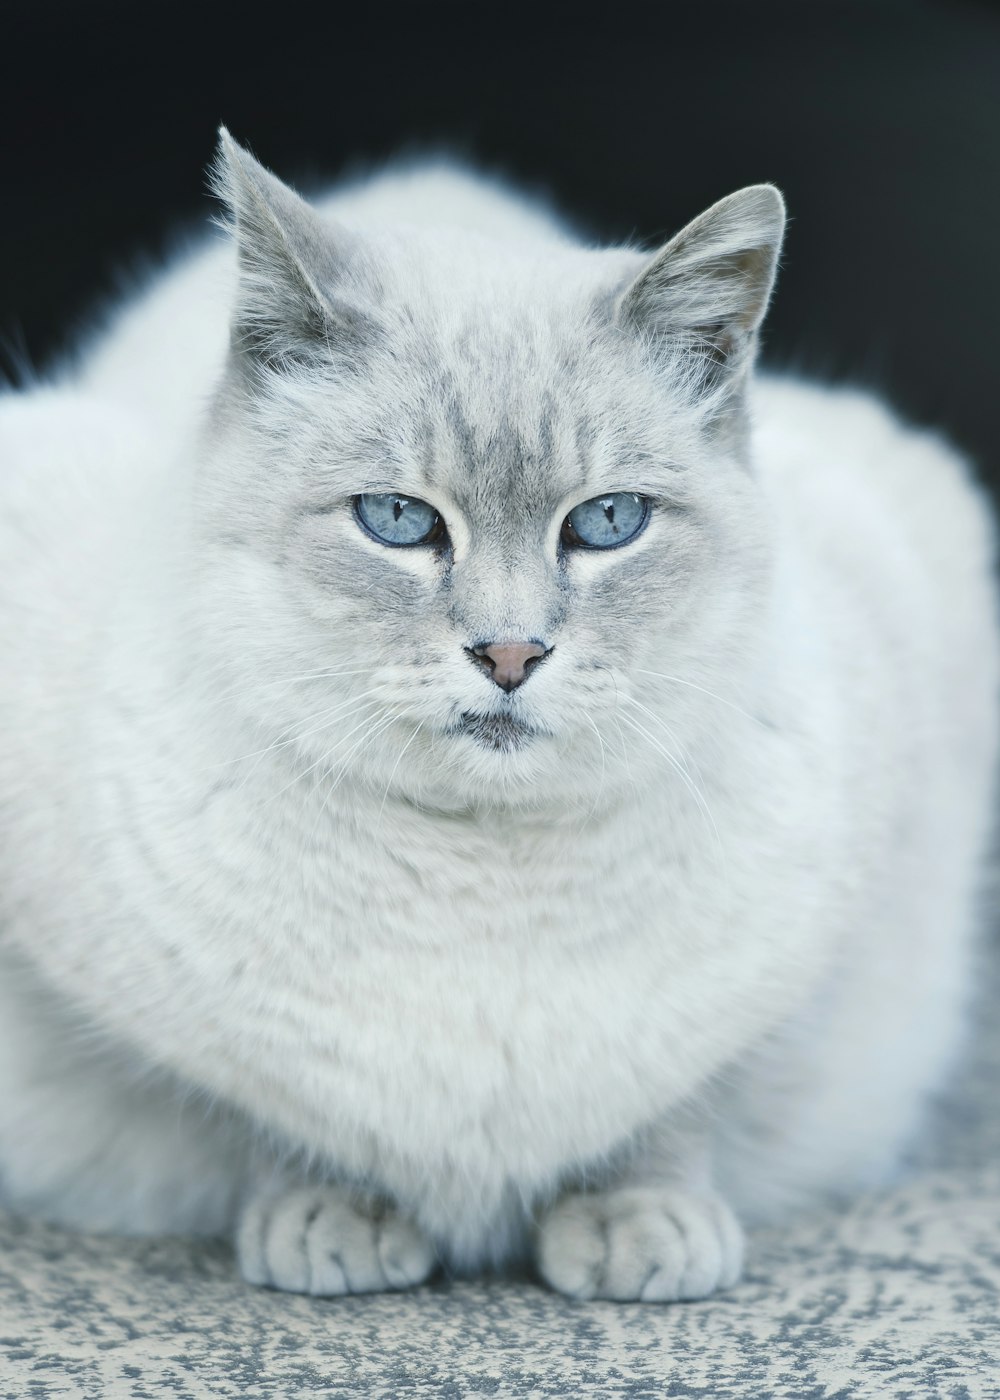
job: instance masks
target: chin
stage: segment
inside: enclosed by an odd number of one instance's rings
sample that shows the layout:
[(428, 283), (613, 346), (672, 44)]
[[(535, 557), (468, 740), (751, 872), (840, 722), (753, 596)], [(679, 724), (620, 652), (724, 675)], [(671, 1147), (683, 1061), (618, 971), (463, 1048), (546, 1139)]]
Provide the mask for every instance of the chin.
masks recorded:
[(507, 714), (488, 714), (466, 711), (445, 731), (447, 738), (467, 738), (479, 749), (491, 753), (508, 755), (526, 753), (541, 741), (553, 738), (548, 731)]
[(464, 715), (411, 746), (404, 760), (393, 779), (393, 789), (406, 801), (429, 810), (463, 811), (544, 806), (565, 790), (565, 747), (554, 734), (498, 718)]

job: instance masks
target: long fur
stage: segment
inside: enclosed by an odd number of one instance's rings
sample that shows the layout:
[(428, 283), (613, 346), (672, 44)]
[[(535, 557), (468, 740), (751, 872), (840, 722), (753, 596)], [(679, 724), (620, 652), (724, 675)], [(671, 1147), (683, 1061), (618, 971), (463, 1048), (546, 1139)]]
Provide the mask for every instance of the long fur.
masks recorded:
[[(782, 201), (766, 186), (729, 197), (654, 258), (635, 249), (591, 249), (517, 196), (448, 167), (389, 171), (309, 207), (226, 138), (217, 179), (231, 210), (232, 234), (170, 268), (61, 379), (0, 401), (0, 1177), (7, 1203), (88, 1229), (236, 1231), (247, 1277), (318, 1292), (413, 1283), (439, 1260), (471, 1269), (533, 1249), (548, 1280), (578, 1296), (692, 1297), (735, 1279), (741, 1248), (737, 1224), (823, 1191), (853, 1189), (889, 1171), (960, 1036), (993, 788), (998, 667), (992, 528), (983, 499), (956, 453), (862, 394), (749, 375), (781, 241)], [(392, 489), (428, 500), (448, 524), (449, 550), (385, 548), (360, 530), (350, 503), (358, 493)], [(615, 490), (653, 499), (649, 528), (620, 550), (560, 552), (559, 525), (576, 503)], [(509, 638), (541, 638), (552, 652), (510, 696), (495, 687), (465, 649)], [(530, 741), (490, 746), (455, 724), (468, 714), (510, 716), (536, 729)]]

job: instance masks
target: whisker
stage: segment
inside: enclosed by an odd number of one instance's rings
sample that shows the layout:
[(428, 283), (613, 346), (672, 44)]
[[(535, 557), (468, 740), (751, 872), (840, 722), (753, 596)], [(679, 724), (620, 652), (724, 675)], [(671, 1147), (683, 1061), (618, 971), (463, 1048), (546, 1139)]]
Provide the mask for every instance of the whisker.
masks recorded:
[[(337, 752), (350, 737), (371, 722), (372, 716), (369, 714), (339, 739), (332, 749), (328, 749), (314, 762), (301, 772), (295, 774), (290, 781), (282, 786), (277, 792), (270, 794), (263, 805), (273, 801), (326, 762), (330, 755)], [(365, 701), (365, 708), (381, 703), (376, 700)], [(353, 714), (348, 718), (354, 718)]]
[(686, 679), (666, 674), (640, 668), (635, 668), (635, 674), (651, 676), (675, 684), (689, 687), (735, 710), (753, 723), (757, 723), (753, 716), (739, 705), (728, 699), (705, 687)]
[(638, 794), (639, 789), (631, 769), (630, 758), (626, 741), (618, 719), (617, 706), (611, 717), (616, 727), (621, 746), (623, 762), (625, 766), (627, 779), (634, 793)]
[(392, 782), (402, 760), (409, 747), (423, 728), (423, 722), (418, 722), (414, 731), (398, 755), (388, 778), (376, 821), (376, 833), (380, 830), (383, 813)]
[(582, 830), (593, 817), (599, 806), (604, 789), (606, 773), (606, 750), (604, 742), (597, 724), (588, 713), (585, 717), (593, 730), (600, 746), (601, 760), (601, 775), (597, 795), (580, 828)]
[(700, 766), (685, 749), (677, 734), (662, 717), (630, 695), (623, 695), (622, 699), (637, 708), (663, 730), (672, 744), (678, 762), (693, 781), (696, 779), (704, 788), (704, 776)]
[(676, 751), (675, 757), (686, 773), (691, 773), (687, 763), (687, 757), (676, 734), (662, 718), (653, 711), (630, 695), (624, 694), (620, 698), (638, 709), (656, 724), (660, 726), (665, 732), (670, 741), (674, 744)]
[(639, 792), (631, 771), (630, 760), (628, 749), (618, 718), (618, 713), (621, 697), (616, 676), (611, 668), (603, 666), (597, 668), (604, 671), (610, 676), (615, 693), (615, 708), (612, 714), (621, 744), (623, 760), (625, 764), (628, 779), (633, 791)]
[[(370, 668), (348, 669), (325, 668), (321, 670), (276, 678), (270, 681), (252, 683), (255, 690), (269, 690), (280, 687), (286, 688), (292, 685), (310, 680), (336, 679), (371, 674)], [(236, 692), (246, 687), (246, 681), (235, 681), (212, 694), (210, 698), (214, 701), (223, 701)]]
[(725, 880), (728, 886), (728, 872), (724, 849), (716, 822), (703, 796), (671, 753), (633, 717), (623, 714), (620, 718), (638, 733), (660, 753), (674, 769), (698, 805), (711, 827), (715, 840)]
[(307, 724), (323, 715), (324, 723), (302, 730), (291, 725), (280, 731), (278, 739), (261, 749), (210, 765), (201, 771), (209, 771), (247, 761), (252, 758), (261, 758), (267, 754), (277, 751), (306, 737), (321, 732), (335, 722), (342, 712), (384, 690), (385, 686), (380, 686), (342, 700), (335, 704), (315, 712), (302, 722)]
[(368, 744), (399, 718), (399, 711), (386, 712), (381, 718), (376, 718), (368, 732), (355, 742), (337, 765), (332, 765), (323, 775), (321, 781), (326, 781), (337, 767), (337, 776), (325, 795), (311, 832), (311, 837), (314, 837), (317, 827), (329, 805), (330, 800), (346, 773), (348, 764), (354, 753)]

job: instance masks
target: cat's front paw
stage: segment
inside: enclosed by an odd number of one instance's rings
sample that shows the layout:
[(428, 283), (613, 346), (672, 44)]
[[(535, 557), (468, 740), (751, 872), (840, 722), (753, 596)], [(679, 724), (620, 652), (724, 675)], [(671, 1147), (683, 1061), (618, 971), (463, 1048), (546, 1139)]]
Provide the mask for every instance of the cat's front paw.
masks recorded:
[(701, 1298), (735, 1283), (741, 1273), (744, 1233), (728, 1205), (713, 1192), (695, 1193), (673, 1186), (622, 1187), (602, 1193), (568, 1195), (558, 1202), (540, 1223), (537, 1255), (540, 1272), (551, 1287), (573, 1298), (660, 1302)]
[(239, 1223), (236, 1240), (237, 1257), (243, 1276), (250, 1282), (285, 1290), (325, 1296), (406, 1288), (423, 1282), (435, 1267), (435, 1256), (429, 1243), (412, 1222), (382, 1202), (366, 1201), (338, 1186), (298, 1187), (280, 1195), (262, 1194), (250, 1202)]

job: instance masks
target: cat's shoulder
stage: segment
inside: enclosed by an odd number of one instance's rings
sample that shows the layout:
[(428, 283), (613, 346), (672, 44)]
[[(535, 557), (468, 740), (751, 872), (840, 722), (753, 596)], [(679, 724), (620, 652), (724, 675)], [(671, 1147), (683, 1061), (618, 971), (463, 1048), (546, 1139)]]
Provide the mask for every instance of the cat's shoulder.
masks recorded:
[(807, 470), (860, 475), (891, 490), (899, 488), (912, 495), (917, 488), (931, 492), (958, 488), (968, 491), (975, 481), (975, 469), (966, 456), (938, 431), (908, 421), (877, 394), (858, 386), (825, 384), (787, 375), (761, 374), (756, 377), (750, 400), (756, 456), (766, 470), (800, 472)]
[(926, 559), (948, 569), (972, 570), (982, 577), (992, 573), (995, 545), (994, 509), (969, 459), (941, 433), (905, 420), (878, 395), (859, 387), (813, 383), (794, 376), (758, 375), (751, 396), (755, 463), (774, 495), (797, 503), (797, 510), (817, 510), (824, 518), (824, 530), (857, 529), (863, 521), (881, 521), (887, 532), (907, 537)]
[(906, 422), (877, 394), (858, 385), (820, 382), (796, 375), (761, 372), (755, 376), (751, 394), (751, 407), (756, 439), (776, 448), (782, 441), (799, 446), (807, 442), (815, 446), (828, 443), (830, 454), (841, 454), (845, 445), (852, 444), (865, 454), (892, 446), (913, 447), (917, 441), (929, 439), (931, 435)]

